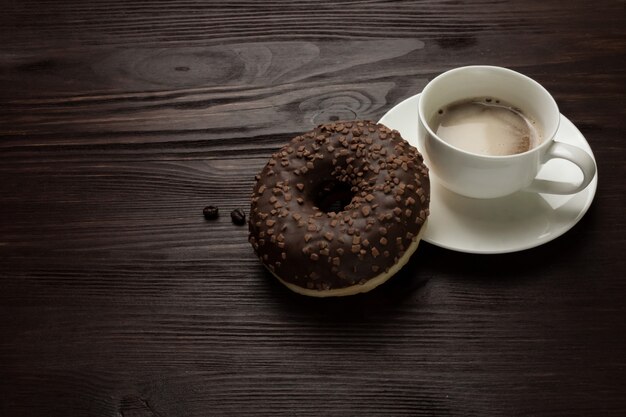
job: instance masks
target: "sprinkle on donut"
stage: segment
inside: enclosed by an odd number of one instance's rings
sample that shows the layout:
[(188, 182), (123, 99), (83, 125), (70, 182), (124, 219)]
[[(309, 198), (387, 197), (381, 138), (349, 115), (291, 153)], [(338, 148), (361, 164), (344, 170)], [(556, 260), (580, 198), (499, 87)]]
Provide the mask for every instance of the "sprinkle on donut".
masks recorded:
[(253, 190), (249, 221), (249, 240), (260, 260), (271, 272), (290, 287), (320, 293), (362, 285), (390, 271), (403, 257), (418, 239), (419, 233), (427, 218), (430, 194), (428, 172), (421, 155), (395, 131), (369, 121), (347, 121), (326, 124), (295, 138), (273, 155), (260, 174)]

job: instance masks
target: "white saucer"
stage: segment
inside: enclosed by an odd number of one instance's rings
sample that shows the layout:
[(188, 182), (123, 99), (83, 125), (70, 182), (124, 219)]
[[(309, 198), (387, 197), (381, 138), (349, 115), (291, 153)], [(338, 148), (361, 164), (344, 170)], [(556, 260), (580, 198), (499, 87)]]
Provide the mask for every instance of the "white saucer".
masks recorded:
[[(437, 178), (431, 173), (431, 198), (429, 222), (422, 239), (432, 244), (448, 249), (462, 252), (487, 254), (506, 253), (524, 250), (544, 244), (560, 236), (572, 228), (589, 209), (597, 188), (597, 174), (584, 190), (576, 194), (566, 196), (521, 192), (503, 198), (482, 200), (463, 197), (449, 191), (438, 183)], [(390, 128), (398, 130), (404, 138), (419, 150), (424, 156), (426, 165), (429, 165), (428, 157), (418, 145), (417, 134), (417, 109), (420, 94), (418, 94), (401, 102), (384, 115), (379, 122)], [(582, 179), (582, 174), (576, 166), (564, 160), (552, 160), (543, 167), (539, 174), (539, 178), (579, 183)], [(565, 116), (561, 115), (561, 123), (555, 139), (580, 147), (593, 155), (589, 145), (581, 133)]]

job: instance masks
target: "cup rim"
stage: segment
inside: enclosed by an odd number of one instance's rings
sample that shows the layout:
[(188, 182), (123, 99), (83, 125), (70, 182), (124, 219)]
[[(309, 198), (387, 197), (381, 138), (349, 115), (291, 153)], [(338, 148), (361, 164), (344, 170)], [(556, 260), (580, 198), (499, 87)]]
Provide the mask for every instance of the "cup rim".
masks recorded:
[[(418, 117), (420, 122), (424, 127), (430, 136), (434, 138), (446, 147), (455, 151), (472, 157), (490, 160), (503, 160), (519, 158), (539, 151), (544, 148), (548, 147), (555, 137), (560, 125), (560, 112), (557, 104), (555, 100), (545, 87), (533, 79), (519, 72), (504, 67), (485, 65), (472, 65), (454, 68), (438, 75), (427, 83), (421, 93), (418, 105)], [(440, 138), (431, 128), (424, 118), (423, 105), (423, 100), (424, 94), (431, 90), (434, 83), (453, 73), (477, 69), (504, 72), (512, 76), (519, 77), (539, 88), (546, 96), (554, 108), (557, 116), (557, 120), (552, 131), (548, 135), (545, 131), (542, 143), (535, 147), (526, 151), (520, 153), (508, 155), (487, 155), (470, 152), (449, 143)]]

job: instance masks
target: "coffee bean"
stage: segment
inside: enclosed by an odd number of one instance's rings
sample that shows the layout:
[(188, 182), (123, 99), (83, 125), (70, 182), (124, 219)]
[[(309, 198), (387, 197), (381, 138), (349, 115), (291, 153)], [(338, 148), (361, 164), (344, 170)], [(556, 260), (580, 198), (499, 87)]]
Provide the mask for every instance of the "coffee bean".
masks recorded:
[(245, 212), (241, 209), (236, 209), (231, 212), (231, 218), (233, 223), (237, 225), (244, 225), (246, 221), (246, 217)]
[(212, 220), (217, 219), (219, 215), (219, 211), (218, 207), (209, 205), (211, 206), (206, 206), (203, 210), (203, 214), (206, 219), (208, 220)]

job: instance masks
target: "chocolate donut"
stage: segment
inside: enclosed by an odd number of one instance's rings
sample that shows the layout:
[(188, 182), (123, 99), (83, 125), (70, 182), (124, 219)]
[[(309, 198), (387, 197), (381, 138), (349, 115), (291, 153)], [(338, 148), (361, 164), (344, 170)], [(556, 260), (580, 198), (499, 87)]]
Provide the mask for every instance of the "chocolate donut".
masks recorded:
[(369, 291), (387, 280), (401, 268), (416, 249), (429, 212), (430, 190), (428, 171), (419, 152), (401, 137), (397, 131), (369, 121), (327, 123), (295, 138), (273, 155), (260, 174), (253, 190), (249, 224), (249, 240), (262, 263), (284, 284), (295, 292), (311, 296), (343, 296)]

